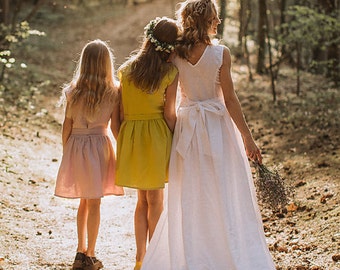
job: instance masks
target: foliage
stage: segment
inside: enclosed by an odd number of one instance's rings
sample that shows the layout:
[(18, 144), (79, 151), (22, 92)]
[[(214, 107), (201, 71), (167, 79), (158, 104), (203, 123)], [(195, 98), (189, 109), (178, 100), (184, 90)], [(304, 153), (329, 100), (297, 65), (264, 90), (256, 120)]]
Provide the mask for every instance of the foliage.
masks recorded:
[[(33, 35), (42, 36), (46, 34), (37, 30), (31, 29), (27, 21), (22, 21), (13, 27), (10, 25), (6, 25), (3, 23), (0, 24), (0, 67), (1, 71), (0, 78), (0, 84), (4, 78), (5, 70), (11, 68), (18, 68), (15, 64), (14, 50), (12, 49), (13, 45), (21, 45), (22, 41), (28, 38), (29, 36)], [(25, 63), (21, 63), (19, 68), (25, 68), (27, 67)]]
[[(310, 51), (317, 48), (323, 50), (325, 50), (332, 45), (340, 44), (340, 21), (326, 14), (318, 12), (317, 11), (305, 6), (300, 6), (296, 5), (289, 8), (285, 14), (290, 17), (290, 21), (281, 25), (283, 34), (279, 38), (279, 42), (284, 46), (291, 51), (296, 50), (298, 46), (303, 47), (307, 55), (310, 55)], [(323, 64), (329, 65), (329, 61), (333, 61), (332, 59), (328, 59), (327, 63), (323, 62), (317, 63), (309, 59), (308, 65)]]
[[(288, 34), (284, 36), (285, 39), (281, 41), (287, 45), (296, 42), (312, 47), (318, 46), (320, 43), (325, 48), (333, 43), (339, 41), (339, 37), (334, 38), (334, 34), (339, 33), (339, 29), (340, 23), (334, 18), (322, 13), (320, 13), (308, 7), (304, 6), (293, 6), (288, 9), (286, 14), (292, 18), (289, 22), (282, 25), (283, 29), (286, 29)], [(323, 44), (320, 42), (322, 41), (326, 42)]]

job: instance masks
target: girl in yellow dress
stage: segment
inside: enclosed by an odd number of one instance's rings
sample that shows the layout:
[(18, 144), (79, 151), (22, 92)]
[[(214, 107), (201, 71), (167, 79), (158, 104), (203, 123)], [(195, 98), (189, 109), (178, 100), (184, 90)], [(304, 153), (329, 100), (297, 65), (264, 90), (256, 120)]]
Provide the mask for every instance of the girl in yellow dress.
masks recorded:
[(178, 72), (170, 60), (178, 34), (178, 30), (175, 21), (165, 17), (152, 20), (145, 28), (145, 37), (142, 45), (138, 52), (130, 57), (119, 69), (118, 74), (121, 84), (121, 122), (117, 143), (116, 185), (138, 189), (138, 199), (134, 216), (136, 247), (136, 263), (135, 270), (140, 269), (146, 250), (147, 240), (151, 238), (163, 208), (163, 191), (168, 175), (168, 168), (172, 139), (172, 133), (176, 120), (175, 108), (178, 79)]

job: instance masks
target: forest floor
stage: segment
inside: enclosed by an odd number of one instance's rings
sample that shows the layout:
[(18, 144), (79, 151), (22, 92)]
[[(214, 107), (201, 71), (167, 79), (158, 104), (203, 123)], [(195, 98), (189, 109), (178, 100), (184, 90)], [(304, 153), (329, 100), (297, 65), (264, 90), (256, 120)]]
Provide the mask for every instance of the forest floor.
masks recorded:
[[(60, 132), (64, 109), (56, 106), (63, 83), (70, 80), (81, 49), (87, 41), (97, 38), (109, 41), (116, 57), (117, 68), (131, 52), (138, 47), (143, 28), (149, 20), (157, 16), (173, 16), (171, 1), (156, 0), (152, 2), (133, 6), (110, 6), (106, 4), (94, 7), (80, 8), (69, 6), (65, 8), (57, 4), (44, 6), (31, 24), (32, 28), (46, 32), (46, 37), (31, 37), (21, 46), (20, 53), (16, 58), (18, 63), (25, 62), (29, 68), (8, 74), (8, 89), (1, 92), (0, 138), (1, 142), (0, 183), (0, 269), (8, 270), (45, 269), (70, 269), (76, 250), (76, 226), (75, 219), (78, 201), (53, 197), (55, 180), (62, 153)], [(295, 195), (288, 206), (280, 213), (271, 211), (261, 204), (262, 214), (267, 241), (278, 270), (331, 270), (340, 269), (340, 184), (339, 91), (327, 79), (306, 73), (302, 75), (302, 90), (300, 96), (295, 95), (295, 72), (287, 67), (281, 70), (277, 85), (278, 101), (273, 103), (268, 76), (255, 76), (253, 81), (249, 83), (246, 66), (241, 62), (235, 60), (233, 66), (233, 78), (244, 113), (264, 156), (264, 163), (271, 168), (278, 168), (279, 172), (294, 189)], [(116, 270), (133, 269), (135, 252), (133, 225), (133, 218), (136, 195), (135, 190), (127, 189), (124, 197), (105, 197), (102, 202), (102, 218), (97, 247), (97, 257), (103, 261), (105, 269)], [(233, 46), (227, 42), (233, 53)]]

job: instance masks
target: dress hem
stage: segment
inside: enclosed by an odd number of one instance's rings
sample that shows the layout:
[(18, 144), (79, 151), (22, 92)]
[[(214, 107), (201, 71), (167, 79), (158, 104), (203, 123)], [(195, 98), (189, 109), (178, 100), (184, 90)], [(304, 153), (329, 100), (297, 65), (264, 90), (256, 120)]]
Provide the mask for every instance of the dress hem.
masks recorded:
[(147, 188), (134, 186), (132, 185), (121, 185), (116, 183), (117, 186), (129, 188), (133, 189), (142, 190), (155, 190), (164, 189), (165, 187), (165, 185), (161, 187), (149, 187)]
[(67, 196), (54, 194), (54, 196), (67, 199), (98, 199), (108, 196), (122, 196), (126, 195), (123, 193), (119, 194), (111, 193), (106, 193), (106, 194), (99, 196), (94, 197), (88, 196), (90, 197), (84, 196)]

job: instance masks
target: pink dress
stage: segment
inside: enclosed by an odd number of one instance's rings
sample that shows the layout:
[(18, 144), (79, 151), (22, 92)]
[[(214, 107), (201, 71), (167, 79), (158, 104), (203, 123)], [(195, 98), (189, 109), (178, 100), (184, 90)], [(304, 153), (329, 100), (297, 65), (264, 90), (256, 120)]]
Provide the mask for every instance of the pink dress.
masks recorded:
[(168, 201), (158, 223), (143, 261), (142, 270), (274, 270), (275, 267), (267, 246), (249, 164), (241, 136), (226, 108), (219, 80), (219, 72), (223, 59), (223, 46), (210, 45), (206, 48), (199, 61), (194, 65), (179, 57), (175, 58), (174, 63), (179, 71), (179, 81), (181, 89), (181, 100), (177, 115), (178, 116), (174, 133), (169, 170)]
[(115, 185), (115, 167), (116, 159), (111, 140), (107, 133), (108, 125), (114, 106), (118, 106), (114, 102), (109, 99), (104, 99), (98, 110), (91, 119), (84, 117), (82, 110), (83, 104), (80, 102), (70, 109), (66, 110), (66, 117), (73, 120), (72, 132), (63, 150), (63, 155), (57, 177), (55, 191), (56, 196), (68, 198), (78, 198), (91, 199), (100, 198), (107, 195), (124, 195), (124, 189)]

